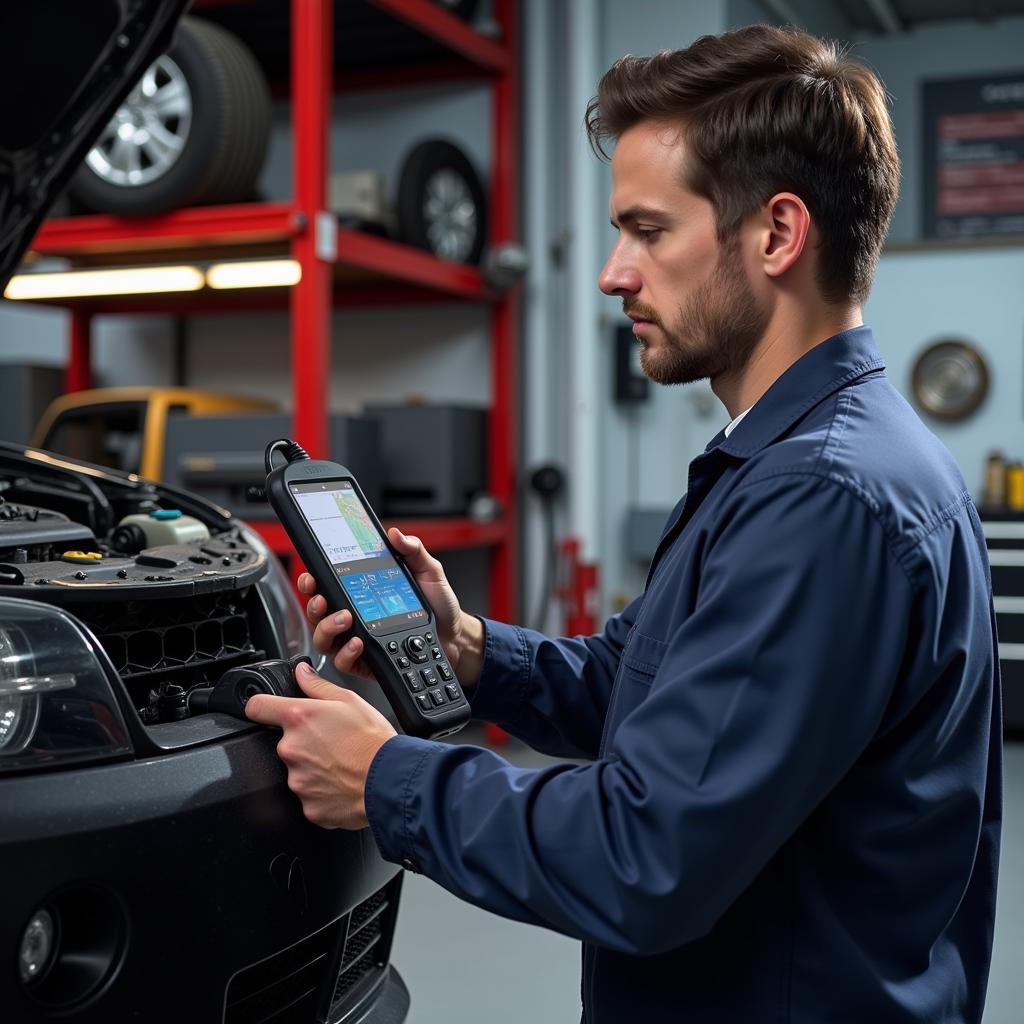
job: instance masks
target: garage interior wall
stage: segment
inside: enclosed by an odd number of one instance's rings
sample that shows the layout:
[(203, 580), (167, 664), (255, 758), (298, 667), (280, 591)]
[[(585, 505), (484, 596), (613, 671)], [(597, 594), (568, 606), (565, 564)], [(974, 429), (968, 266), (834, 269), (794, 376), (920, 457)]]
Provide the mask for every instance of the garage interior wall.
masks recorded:
[(879, 72), (893, 98), (893, 116), (903, 164), (902, 190), (889, 238), (894, 250), (884, 254), (864, 317), (876, 327), (892, 380), (907, 394), (914, 360), (925, 346), (944, 338), (961, 338), (976, 345), (988, 362), (991, 390), (976, 414), (959, 423), (927, 422), (957, 460), (974, 495), (981, 493), (984, 456), (993, 448), (1002, 448), (1011, 459), (1024, 458), (1024, 294), (1024, 251), (1019, 247), (994, 247), (963, 251), (896, 251), (919, 240), (921, 228), (921, 82), (932, 79), (971, 77), (979, 74), (1024, 71), (1024, 18), (1006, 17), (983, 24), (967, 22), (922, 27), (913, 33), (864, 41), (855, 49)]
[[(992, 447), (1003, 447), (1009, 457), (1024, 457), (1021, 423), (1024, 409), (1024, 297), (1020, 285), (1024, 264), (1020, 249), (995, 247), (964, 251), (892, 251), (883, 255), (864, 319), (874, 327), (893, 382), (908, 396), (911, 363), (926, 345), (943, 337), (961, 337), (977, 344), (989, 362), (991, 392), (979, 412), (961, 424), (927, 423), (956, 456), (970, 488), (979, 495), (984, 457)], [(651, 387), (649, 401), (634, 408), (619, 408), (611, 401), (612, 334), (622, 321), (621, 302), (603, 299), (592, 347), (601, 367), (598, 402), (608, 409), (592, 442), (601, 453), (599, 494), (602, 513), (600, 547), (602, 614), (611, 612), (642, 589), (647, 565), (630, 560), (624, 551), (627, 509), (632, 505), (668, 512), (685, 488), (687, 465), (729, 418), (704, 382), (680, 388)], [(926, 80), (1024, 69), (1024, 18), (1003, 17), (986, 22), (944, 22), (891, 37), (852, 35), (833, 5), (789, 2), (786, 6), (799, 15), (802, 27), (851, 42), (852, 50), (880, 73), (892, 97), (892, 112), (904, 167), (901, 198), (889, 238), (895, 249), (920, 239), (920, 86)], [(667, 47), (684, 46), (701, 34), (758, 22), (782, 23), (756, 0), (709, 3), (644, 2), (640, 18), (637, 5), (608, 0), (602, 5), (603, 67), (625, 52), (646, 53)], [(609, 177), (604, 167), (597, 222), (606, 227)], [(601, 249), (594, 257), (594, 282), (615, 234), (604, 227)]]
[[(591, 64), (602, 70), (620, 55), (685, 45), (701, 34), (771, 18), (768, 5), (752, 0), (580, 0), (574, 4), (524, 0), (524, 216), (524, 235), (532, 260), (524, 291), (523, 467), (553, 460), (566, 468), (571, 486), (580, 487), (573, 463), (589, 444), (595, 473), (575, 500), (593, 506), (603, 616), (641, 589), (647, 567), (626, 557), (623, 538), (629, 506), (669, 510), (684, 488), (688, 462), (726, 421), (725, 411), (703, 383), (681, 388), (652, 387), (646, 404), (621, 408), (612, 402), (613, 328), (623, 322), (620, 302), (596, 294), (597, 277), (614, 235), (607, 222), (608, 168), (593, 162), (595, 204), (590, 223), (573, 203), (574, 185), (566, 171), (575, 147), (585, 146), (581, 110), (568, 102), (571, 68)], [(1010, 456), (1024, 456), (1020, 427), (1024, 397), (1024, 300), (1020, 290), (1024, 252), (990, 247), (967, 252), (892, 251), (883, 257), (865, 318), (876, 328), (894, 382), (906, 393), (911, 363), (922, 347), (940, 337), (961, 336), (977, 344), (990, 363), (991, 393), (979, 413), (960, 425), (929, 424), (955, 454), (972, 489), (979, 491), (982, 462), (989, 448), (1002, 444)], [(484, 404), (489, 374), (486, 309), (459, 304), (417, 309), (339, 311), (335, 316), (330, 400), (336, 410), (357, 408), (362, 401), (411, 395)], [(846, 39), (882, 75), (893, 98), (893, 113), (904, 164), (903, 192), (890, 235), (895, 244), (913, 243), (919, 237), (919, 88), (923, 80), (1020, 69), (1024, 61), (1024, 18), (943, 24), (893, 36), (851, 37), (834, 5), (788, 0), (806, 28)], [(486, 89), (443, 86), (336, 98), (332, 153), (333, 169), (374, 168), (392, 180), (410, 142), (428, 135), (451, 137), (468, 151), (484, 175), (490, 163)], [(286, 323), (283, 316), (227, 314), (189, 318), (187, 383), (289, 400)], [(167, 317), (96, 318), (94, 360), (100, 384), (173, 383), (173, 325)], [(67, 316), (59, 311), (0, 306), (0, 359), (62, 366), (67, 352)], [(260, 187), (267, 199), (287, 196), (291, 189), (287, 106), (277, 107), (270, 152)], [(532, 617), (547, 558), (535, 500), (524, 499), (526, 541), (523, 588), (525, 611)], [(595, 415), (580, 418), (569, 401), (579, 373), (571, 352), (591, 352), (588, 382)], [(558, 509), (559, 534), (573, 533), (569, 500)], [(583, 39), (570, 24), (582, 11), (590, 17), (592, 33)], [(546, 620), (550, 629), (560, 628), (557, 606)], [(581, 300), (585, 276), (594, 292)], [(472, 555), (462, 552), (456, 560), (472, 565)]]

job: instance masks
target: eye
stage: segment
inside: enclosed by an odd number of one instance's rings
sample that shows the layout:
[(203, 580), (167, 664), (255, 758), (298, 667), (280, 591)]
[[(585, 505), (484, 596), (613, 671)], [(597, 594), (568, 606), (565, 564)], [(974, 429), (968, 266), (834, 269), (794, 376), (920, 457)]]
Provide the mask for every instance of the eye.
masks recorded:
[(660, 233), (662, 229), (658, 228), (638, 227), (637, 230), (637, 235), (641, 240), (646, 242), (653, 241)]

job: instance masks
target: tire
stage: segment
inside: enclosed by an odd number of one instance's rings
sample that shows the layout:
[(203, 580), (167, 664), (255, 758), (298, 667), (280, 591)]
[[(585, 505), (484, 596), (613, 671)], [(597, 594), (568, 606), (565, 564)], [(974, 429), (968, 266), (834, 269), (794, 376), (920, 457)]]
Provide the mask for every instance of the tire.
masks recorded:
[(475, 264), (480, 262), (487, 235), (485, 193), (479, 177), (468, 159), (458, 147), (444, 140), (426, 140), (415, 146), (405, 159), (401, 172), (396, 206), (399, 232), (403, 241), (432, 252), (442, 260)]
[(98, 212), (130, 216), (152, 215), (187, 206), (249, 199), (265, 158), (270, 127), (270, 97), (267, 83), (254, 57), (237, 38), (218, 26), (197, 18), (182, 18), (170, 50), (151, 65), (108, 125), (72, 181), (71, 196), (81, 207)]

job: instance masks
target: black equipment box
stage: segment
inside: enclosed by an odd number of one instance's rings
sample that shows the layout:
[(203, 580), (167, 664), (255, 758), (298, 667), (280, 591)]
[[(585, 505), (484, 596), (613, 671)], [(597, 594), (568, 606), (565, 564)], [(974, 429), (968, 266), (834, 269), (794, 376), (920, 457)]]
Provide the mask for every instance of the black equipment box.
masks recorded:
[[(399, 405), (367, 405), (364, 416), (375, 421), (380, 431), (381, 471), (381, 499), (379, 507), (383, 515), (395, 517), (466, 515), (472, 498), (487, 491), (486, 437), (488, 412), (484, 409), (452, 405), (403, 404)], [(349, 460), (347, 464), (364, 480), (366, 474)]]
[(51, 402), (63, 393), (64, 375), (63, 369), (53, 367), (24, 364), (1, 364), (0, 369), (0, 440), (18, 443), (28, 443), (36, 425)]
[[(270, 440), (291, 435), (292, 419), (289, 414), (243, 414), (205, 417), (170, 416), (165, 444), (164, 477), (166, 482), (198, 494), (224, 507), (243, 518), (256, 521), (275, 518), (273, 510), (261, 495), (266, 481), (264, 451)], [(369, 502), (380, 505), (381, 497), (381, 459), (378, 424), (370, 419), (343, 415), (331, 415), (328, 425), (329, 453), (331, 459), (349, 466), (358, 477)]]

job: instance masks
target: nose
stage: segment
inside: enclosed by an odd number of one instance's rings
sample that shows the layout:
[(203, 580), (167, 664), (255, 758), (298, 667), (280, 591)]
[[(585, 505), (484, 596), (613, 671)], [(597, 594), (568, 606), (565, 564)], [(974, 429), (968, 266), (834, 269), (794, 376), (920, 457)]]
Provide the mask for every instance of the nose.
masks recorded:
[(641, 287), (640, 277), (620, 240), (613, 248), (599, 277), (599, 286), (602, 292), (608, 295), (624, 297), (638, 294)]

